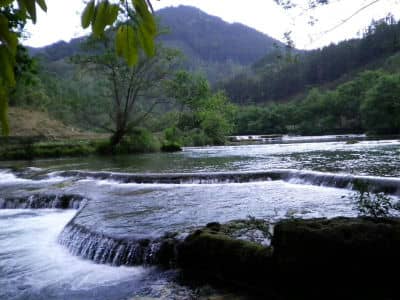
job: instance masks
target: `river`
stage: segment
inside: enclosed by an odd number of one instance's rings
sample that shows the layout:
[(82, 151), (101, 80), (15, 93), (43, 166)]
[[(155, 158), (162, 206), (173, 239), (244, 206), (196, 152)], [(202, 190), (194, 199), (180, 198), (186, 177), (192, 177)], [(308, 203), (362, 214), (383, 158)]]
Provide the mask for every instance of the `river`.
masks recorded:
[(167, 232), (185, 233), (190, 229), (214, 221), (225, 222), (233, 219), (253, 217), (274, 221), (294, 217), (307, 218), (357, 215), (351, 197), (352, 178), (362, 179), (397, 196), (400, 189), (400, 140), (366, 140), (361, 136), (358, 143), (350, 143), (329, 136), (316, 138), (289, 139), (276, 144), (216, 147), (186, 148), (181, 153), (136, 155), (111, 158), (98, 157), (51, 160), (0, 162), (0, 207), (7, 208), (0, 211), (0, 299), (135, 299), (139, 297), (151, 297), (167, 299), (187, 299), (193, 297), (193, 290), (175, 283), (175, 273), (141, 265), (151, 258), (156, 242), (148, 246), (145, 254), (137, 255), (137, 244), (145, 240), (156, 241)]

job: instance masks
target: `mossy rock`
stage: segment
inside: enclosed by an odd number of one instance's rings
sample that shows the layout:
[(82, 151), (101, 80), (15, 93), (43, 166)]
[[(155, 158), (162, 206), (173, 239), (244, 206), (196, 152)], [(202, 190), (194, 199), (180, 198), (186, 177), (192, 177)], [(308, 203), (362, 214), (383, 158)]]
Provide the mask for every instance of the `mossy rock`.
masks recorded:
[(264, 287), (269, 284), (274, 272), (271, 255), (271, 249), (262, 246), (256, 243), (234, 239), (219, 231), (220, 227), (215, 223), (210, 225), (206, 229), (198, 230), (186, 238), (184, 242), (179, 245), (177, 261), (179, 267), (181, 267), (186, 275), (205, 278), (249, 288), (259, 289)]
[(306, 220), (292, 220), (279, 222), (275, 227), (272, 243), (274, 250), (274, 258), (277, 268), (277, 276), (282, 291), (288, 292), (287, 285), (291, 286), (291, 291), (298, 295), (308, 295), (309, 299), (325, 297), (326, 291), (330, 291), (337, 299), (352, 295), (353, 299), (386, 299), (398, 294), (396, 281), (397, 276), (392, 276), (392, 270), (398, 270), (400, 266), (399, 256), (400, 250), (400, 221), (396, 219), (347, 218), (336, 218), (330, 220), (326, 219)]

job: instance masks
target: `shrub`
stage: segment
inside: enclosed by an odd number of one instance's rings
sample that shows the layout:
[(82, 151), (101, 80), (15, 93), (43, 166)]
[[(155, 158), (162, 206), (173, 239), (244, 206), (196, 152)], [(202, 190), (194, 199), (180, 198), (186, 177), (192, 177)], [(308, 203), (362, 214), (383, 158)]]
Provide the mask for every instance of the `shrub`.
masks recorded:
[(161, 146), (159, 141), (152, 133), (145, 129), (141, 128), (135, 128), (130, 135), (125, 137), (122, 142), (113, 148), (112, 147), (109, 141), (105, 141), (101, 142), (96, 145), (96, 152), (100, 154), (106, 155), (113, 154), (121, 154), (143, 153), (156, 152), (160, 150)]
[(177, 152), (182, 151), (182, 146), (181, 148), (180, 144), (173, 142), (167, 142), (169, 141), (165, 142), (164, 143), (161, 148), (162, 151), (165, 152)]
[(353, 187), (357, 190), (355, 194), (351, 196), (355, 203), (355, 208), (359, 213), (360, 216), (367, 216), (377, 218), (386, 217), (390, 216), (392, 209), (397, 209), (397, 207), (393, 204), (393, 200), (387, 194), (380, 192), (371, 192), (367, 184), (360, 182), (355, 182)]
[(160, 150), (160, 142), (156, 139), (152, 133), (145, 129), (141, 128), (135, 128), (132, 132), (132, 134), (125, 138), (116, 148), (116, 154), (144, 153), (152, 152), (156, 152)]

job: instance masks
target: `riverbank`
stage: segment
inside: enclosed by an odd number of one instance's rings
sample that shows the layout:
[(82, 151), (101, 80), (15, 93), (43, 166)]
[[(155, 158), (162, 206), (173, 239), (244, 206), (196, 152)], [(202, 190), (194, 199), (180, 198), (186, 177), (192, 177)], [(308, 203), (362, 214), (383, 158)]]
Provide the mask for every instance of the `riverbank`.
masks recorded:
[(166, 152), (175, 152), (183, 150), (179, 145), (172, 143), (162, 143), (154, 136), (144, 133), (139, 133), (138, 135), (124, 139), (122, 143), (113, 148), (110, 147), (109, 139), (92, 137), (91, 138), (79, 139), (74, 138), (70, 139), (50, 139), (46, 137), (20, 137), (0, 138), (0, 160), (27, 160), (52, 158), (73, 157), (84, 157), (94, 155), (121, 155), (139, 153)]

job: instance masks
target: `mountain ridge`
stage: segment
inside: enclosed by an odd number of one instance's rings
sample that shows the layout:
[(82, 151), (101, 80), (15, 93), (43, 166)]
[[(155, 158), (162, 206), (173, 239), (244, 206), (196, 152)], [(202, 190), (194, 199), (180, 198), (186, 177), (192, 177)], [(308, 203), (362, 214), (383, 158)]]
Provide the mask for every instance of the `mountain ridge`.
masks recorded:
[[(210, 15), (195, 7), (181, 5), (177, 7), (168, 7), (155, 12), (159, 20), (161, 30), (168, 30), (169, 34), (162, 34), (159, 39), (165, 46), (180, 49), (186, 57), (184, 65), (188, 70), (202, 73), (206, 75), (210, 81), (215, 82), (222, 78), (228, 77), (244, 67), (252, 65), (278, 46), (283, 46), (281, 42), (248, 26), (238, 23), (229, 23), (216, 16)], [(50, 45), (38, 48), (28, 47), (31, 55), (40, 57), (49, 62), (65, 59), (80, 52), (80, 46), (87, 37), (83, 36), (66, 41), (59, 41)]]

